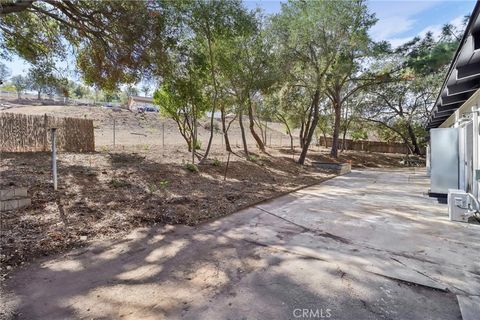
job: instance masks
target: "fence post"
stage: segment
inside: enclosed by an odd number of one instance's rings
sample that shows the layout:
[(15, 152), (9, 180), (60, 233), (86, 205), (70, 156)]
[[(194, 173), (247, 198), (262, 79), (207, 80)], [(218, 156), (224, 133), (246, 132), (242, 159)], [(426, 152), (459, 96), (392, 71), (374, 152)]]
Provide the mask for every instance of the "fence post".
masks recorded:
[(56, 153), (56, 128), (51, 128), (52, 146), (52, 174), (54, 190), (56, 191), (57, 189), (57, 172)]
[(46, 112), (44, 115), (44, 137), (43, 148), (46, 153), (48, 150), (48, 118)]
[(115, 140), (116, 136), (115, 138), (116, 124), (116, 119), (113, 119), (113, 147), (115, 150), (116, 142)]

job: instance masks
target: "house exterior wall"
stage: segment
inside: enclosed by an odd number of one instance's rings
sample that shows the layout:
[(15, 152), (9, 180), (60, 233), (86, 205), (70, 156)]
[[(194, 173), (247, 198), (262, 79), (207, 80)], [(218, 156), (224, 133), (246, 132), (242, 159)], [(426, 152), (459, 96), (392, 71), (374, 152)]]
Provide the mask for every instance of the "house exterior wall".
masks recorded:
[(127, 103), (127, 108), (132, 111), (138, 111), (138, 108), (144, 107), (145, 106), (154, 107), (153, 98), (143, 97), (138, 97), (130, 96)]
[[(479, 121), (480, 105), (480, 89), (476, 92), (443, 123), (439, 127), (440, 129), (455, 128), (458, 132), (459, 137), (458, 144), (453, 147), (458, 148), (458, 155), (459, 159), (457, 168), (452, 168), (452, 170), (458, 170), (458, 188), (470, 193), (480, 200), (480, 157), (479, 153), (480, 149), (479, 129), (480, 125)], [(431, 139), (436, 139), (433, 135)], [(433, 163), (435, 159), (431, 158)], [(432, 153), (431, 157), (435, 157)]]

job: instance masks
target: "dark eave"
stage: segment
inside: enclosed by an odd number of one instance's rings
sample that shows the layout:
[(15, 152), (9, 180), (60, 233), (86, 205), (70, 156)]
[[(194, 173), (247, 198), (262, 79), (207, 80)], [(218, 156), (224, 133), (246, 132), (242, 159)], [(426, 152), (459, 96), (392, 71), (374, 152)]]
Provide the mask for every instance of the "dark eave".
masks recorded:
[(442, 86), (442, 88), (432, 109), (429, 120), (427, 125), (427, 129), (435, 128), (439, 126), (480, 88), (480, 18), (479, 14), (480, 10), (480, 0), (478, 0), (471, 15), (464, 34), (450, 66), (449, 70)]

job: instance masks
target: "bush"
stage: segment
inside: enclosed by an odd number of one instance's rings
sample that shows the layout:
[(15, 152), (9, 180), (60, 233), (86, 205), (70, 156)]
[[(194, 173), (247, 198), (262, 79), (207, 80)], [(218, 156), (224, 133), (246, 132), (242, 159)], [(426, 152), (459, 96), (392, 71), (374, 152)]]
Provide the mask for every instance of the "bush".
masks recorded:
[(186, 169), (191, 172), (195, 173), (199, 172), (199, 171), (198, 167), (195, 164), (189, 163), (188, 162), (185, 166)]
[(256, 163), (260, 160), (259, 159), (257, 156), (253, 155), (249, 155), (247, 159), (249, 161)]
[[(213, 125), (213, 129), (215, 133), (219, 133), (220, 131), (220, 127), (218, 122), (214, 122)], [(211, 129), (210, 124), (210, 122), (209, 122), (205, 124), (204, 127), (206, 130), (210, 130)]]

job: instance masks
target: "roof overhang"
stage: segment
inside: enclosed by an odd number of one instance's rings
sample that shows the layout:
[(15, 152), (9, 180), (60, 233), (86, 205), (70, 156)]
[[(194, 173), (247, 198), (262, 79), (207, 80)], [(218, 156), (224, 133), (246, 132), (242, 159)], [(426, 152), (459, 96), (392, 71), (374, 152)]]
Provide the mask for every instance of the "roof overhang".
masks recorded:
[(453, 59), (441, 90), (431, 111), (430, 117), (428, 122), (427, 129), (435, 128), (440, 126), (480, 88), (480, 1), (477, 1), (469, 20), (465, 32)]

